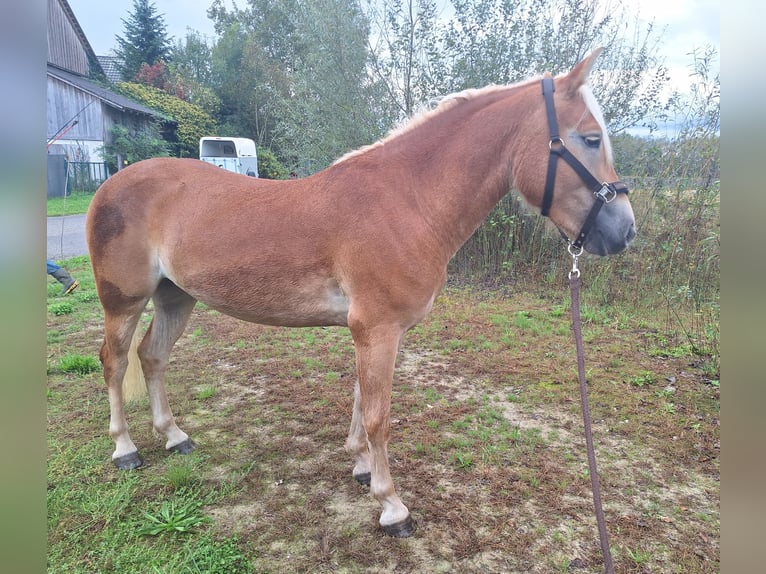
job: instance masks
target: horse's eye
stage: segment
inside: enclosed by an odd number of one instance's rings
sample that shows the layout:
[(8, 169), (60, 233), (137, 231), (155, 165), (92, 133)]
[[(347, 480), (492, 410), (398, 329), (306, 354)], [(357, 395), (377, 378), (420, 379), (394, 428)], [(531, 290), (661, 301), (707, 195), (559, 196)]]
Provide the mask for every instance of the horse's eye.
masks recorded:
[(601, 135), (582, 135), (583, 140), (587, 146), (594, 149), (599, 147), (601, 143)]

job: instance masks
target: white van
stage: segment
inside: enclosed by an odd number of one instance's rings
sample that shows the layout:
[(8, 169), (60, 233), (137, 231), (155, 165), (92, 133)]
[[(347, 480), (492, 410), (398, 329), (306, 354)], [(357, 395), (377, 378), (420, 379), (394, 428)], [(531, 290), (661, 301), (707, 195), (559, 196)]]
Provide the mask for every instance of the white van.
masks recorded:
[(220, 137), (201, 137), (199, 145), (200, 160), (204, 161), (233, 172), (251, 176), (258, 177), (258, 170), (256, 148), (254, 140), (246, 138)]

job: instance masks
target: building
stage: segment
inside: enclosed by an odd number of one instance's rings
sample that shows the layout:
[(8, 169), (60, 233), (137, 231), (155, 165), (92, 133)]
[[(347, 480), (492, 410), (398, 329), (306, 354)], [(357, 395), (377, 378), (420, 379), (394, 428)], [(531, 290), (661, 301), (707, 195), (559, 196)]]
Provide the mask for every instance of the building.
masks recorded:
[(111, 128), (116, 124), (138, 129), (156, 119), (165, 120), (160, 113), (112, 91), (104, 70), (83, 32), (67, 0), (48, 0), (47, 36), (48, 44), (47, 73), (47, 142), (48, 164), (48, 197), (64, 195), (68, 190), (94, 190), (109, 175), (102, 152), (103, 146), (111, 141)]

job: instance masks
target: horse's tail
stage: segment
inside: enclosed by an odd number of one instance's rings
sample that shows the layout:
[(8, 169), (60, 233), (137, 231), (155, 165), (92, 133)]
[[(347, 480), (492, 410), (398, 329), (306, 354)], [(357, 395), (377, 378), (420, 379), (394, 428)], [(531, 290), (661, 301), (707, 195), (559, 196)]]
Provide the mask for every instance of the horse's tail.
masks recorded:
[(124, 401), (127, 402), (141, 398), (146, 395), (146, 386), (143, 372), (137, 350), (141, 335), (141, 326), (137, 325), (133, 335), (128, 353), (128, 366), (123, 381), (122, 389)]

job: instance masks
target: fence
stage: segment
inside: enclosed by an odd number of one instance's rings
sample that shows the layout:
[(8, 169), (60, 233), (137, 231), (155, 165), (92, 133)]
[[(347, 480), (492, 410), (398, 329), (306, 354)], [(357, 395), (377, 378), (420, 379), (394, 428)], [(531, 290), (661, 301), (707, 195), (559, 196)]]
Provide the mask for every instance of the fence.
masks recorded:
[(92, 193), (110, 176), (105, 163), (87, 162), (68, 162), (68, 171), (67, 194), (74, 192), (81, 192)]
[(105, 164), (101, 162), (67, 162), (64, 156), (50, 154), (47, 160), (47, 197), (61, 197), (76, 192), (92, 193), (110, 176)]

